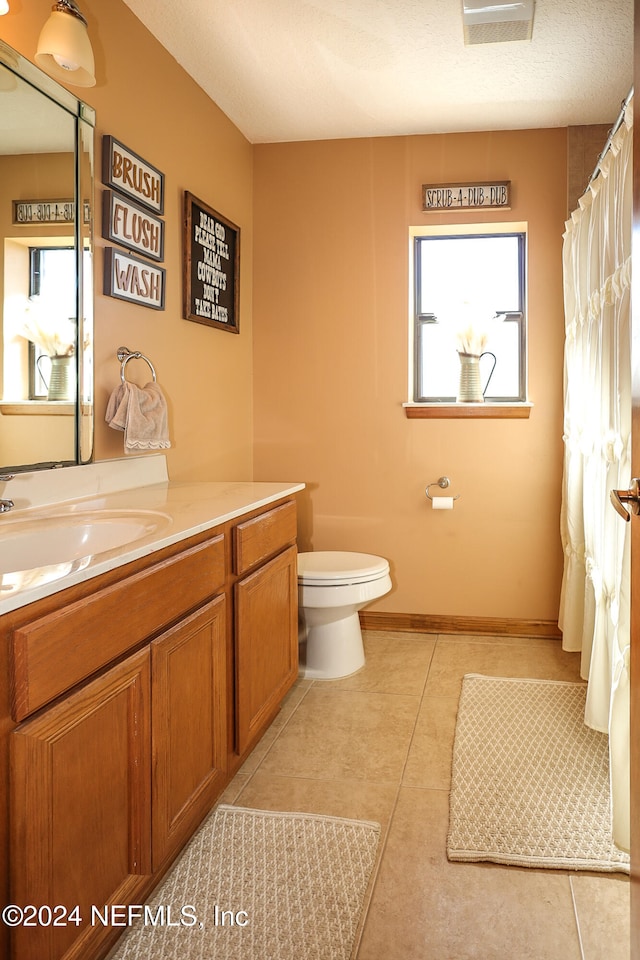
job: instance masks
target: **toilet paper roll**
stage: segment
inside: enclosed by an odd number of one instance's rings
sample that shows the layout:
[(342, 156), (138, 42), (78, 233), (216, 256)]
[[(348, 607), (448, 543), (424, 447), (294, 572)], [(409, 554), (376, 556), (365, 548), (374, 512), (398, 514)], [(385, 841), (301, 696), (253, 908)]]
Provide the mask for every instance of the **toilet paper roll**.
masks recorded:
[(447, 497), (439, 496), (432, 498), (432, 508), (438, 510), (452, 510), (454, 505), (454, 497)]

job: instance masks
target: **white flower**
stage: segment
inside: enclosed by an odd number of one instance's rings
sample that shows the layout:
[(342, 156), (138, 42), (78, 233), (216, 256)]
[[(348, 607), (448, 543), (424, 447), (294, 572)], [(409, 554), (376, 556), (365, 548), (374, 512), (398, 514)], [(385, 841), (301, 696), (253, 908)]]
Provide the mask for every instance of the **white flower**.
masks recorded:
[(76, 331), (76, 325), (72, 320), (61, 316), (54, 316), (42, 308), (38, 297), (31, 297), (25, 309), (25, 317), (19, 331), (19, 335), (33, 342), (50, 357), (57, 356), (71, 356), (75, 353)]
[(482, 354), (490, 340), (493, 325), (503, 319), (503, 315), (490, 315), (484, 311), (474, 309), (473, 305), (465, 302), (462, 308), (454, 319), (454, 331), (458, 352), (478, 356)]

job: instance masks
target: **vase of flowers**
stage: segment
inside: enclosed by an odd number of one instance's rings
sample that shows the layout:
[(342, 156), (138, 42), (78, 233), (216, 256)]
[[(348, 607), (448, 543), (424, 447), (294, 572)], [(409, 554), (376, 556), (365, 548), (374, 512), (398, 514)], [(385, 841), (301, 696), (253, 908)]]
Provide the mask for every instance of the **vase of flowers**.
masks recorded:
[(479, 361), (481, 354), (477, 355), (458, 351), (461, 365), (457, 398), (457, 402), (483, 402), (484, 398), (482, 390), (480, 378)]
[(47, 399), (51, 401), (66, 401), (73, 400), (75, 396), (75, 368), (73, 355), (55, 355), (48, 357), (41, 355), (37, 361), (38, 370), (46, 383), (46, 377), (42, 369), (41, 362), (47, 359), (50, 361), (50, 368), (47, 392)]
[[(460, 372), (457, 402), (471, 402), (480, 403), (484, 402), (484, 395), (495, 369), (496, 355), (484, 349), (489, 339), (489, 333), (488, 324), (484, 324), (474, 321), (467, 321), (456, 330), (457, 350), (460, 361)], [(481, 382), (480, 369), (480, 359), (487, 355), (493, 357), (493, 365), (483, 389)]]
[(30, 299), (26, 309), (20, 335), (34, 343), (42, 352), (36, 363), (43, 380), (47, 382), (45, 373), (42, 369), (42, 364), (47, 358), (51, 364), (48, 381), (47, 399), (53, 401), (67, 401), (75, 399), (76, 372), (75, 359), (76, 326), (73, 320), (62, 317), (56, 317), (41, 310), (37, 296)]

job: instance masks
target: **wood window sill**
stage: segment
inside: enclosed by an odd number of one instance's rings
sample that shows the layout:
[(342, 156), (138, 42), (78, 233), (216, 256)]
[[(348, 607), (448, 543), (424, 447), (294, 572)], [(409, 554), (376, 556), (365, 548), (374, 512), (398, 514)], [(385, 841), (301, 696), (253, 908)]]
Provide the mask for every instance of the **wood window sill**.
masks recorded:
[(522, 403), (404, 403), (405, 416), (409, 419), (528, 419), (533, 404), (528, 402)]
[(76, 409), (74, 401), (60, 401), (34, 400), (32, 401), (0, 401), (0, 413), (5, 416), (12, 415), (28, 415), (49, 416), (54, 415), (71, 416), (75, 416)]

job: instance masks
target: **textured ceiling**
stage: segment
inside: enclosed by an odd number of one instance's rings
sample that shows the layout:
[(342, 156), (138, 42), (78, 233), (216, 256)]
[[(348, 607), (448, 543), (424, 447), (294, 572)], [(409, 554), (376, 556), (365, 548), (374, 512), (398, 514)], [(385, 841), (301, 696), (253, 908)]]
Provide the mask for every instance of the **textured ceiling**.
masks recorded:
[(463, 45), (462, 0), (166, 0), (124, 0), (130, 9), (252, 142), (266, 142), (558, 126), (613, 122), (632, 83), (633, 33), (633, 0), (536, 0), (532, 40), (467, 46)]

